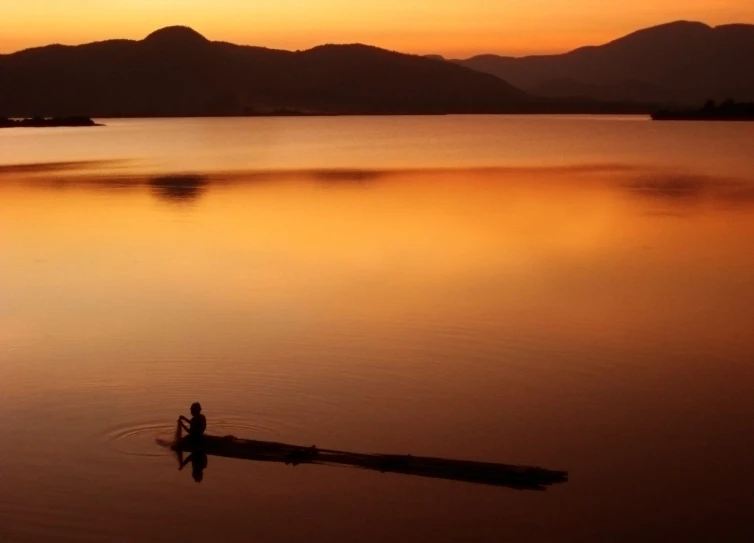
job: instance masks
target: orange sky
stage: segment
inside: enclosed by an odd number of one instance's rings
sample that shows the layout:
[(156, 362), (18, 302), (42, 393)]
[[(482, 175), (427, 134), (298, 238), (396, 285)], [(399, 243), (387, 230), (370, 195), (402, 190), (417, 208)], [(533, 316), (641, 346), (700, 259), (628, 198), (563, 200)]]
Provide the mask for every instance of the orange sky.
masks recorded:
[(679, 19), (698, 20), (714, 25), (732, 22), (754, 22), (754, 3), (750, 0), (638, 0), (622, 3), (599, 0), (0, 0), (0, 53), (56, 42), (74, 44), (117, 37), (139, 39), (157, 28), (177, 24), (189, 25), (211, 39), (288, 49), (304, 49), (318, 44), (362, 42), (411, 53), (438, 53), (450, 56), (468, 56), (483, 52), (516, 55), (565, 51), (582, 45), (603, 43), (639, 28)]

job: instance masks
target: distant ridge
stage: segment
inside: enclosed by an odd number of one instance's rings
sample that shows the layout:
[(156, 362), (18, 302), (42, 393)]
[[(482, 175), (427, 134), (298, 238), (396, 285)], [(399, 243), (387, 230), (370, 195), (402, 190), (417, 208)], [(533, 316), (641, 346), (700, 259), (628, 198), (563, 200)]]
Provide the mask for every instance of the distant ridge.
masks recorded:
[(453, 64), (362, 45), (325, 45), (305, 51), (292, 52), (210, 41), (190, 27), (174, 26), (153, 32), (142, 41), (112, 40), (77, 46), (52, 45), (0, 56), (0, 117), (85, 115), (93, 117), (124, 116), (184, 116), (286, 114), (409, 114), (490, 113), (510, 111), (532, 100), (525, 93), (494, 76)]
[(579, 97), (604, 100), (671, 102), (700, 105), (707, 99), (722, 99), (754, 100), (754, 24), (732, 24), (712, 27), (700, 22), (678, 21), (640, 30), (600, 46), (586, 46), (561, 55), (546, 55), (517, 58), (493, 55), (481, 55), (455, 62), (464, 66), (495, 75), (533, 94), (550, 97)]

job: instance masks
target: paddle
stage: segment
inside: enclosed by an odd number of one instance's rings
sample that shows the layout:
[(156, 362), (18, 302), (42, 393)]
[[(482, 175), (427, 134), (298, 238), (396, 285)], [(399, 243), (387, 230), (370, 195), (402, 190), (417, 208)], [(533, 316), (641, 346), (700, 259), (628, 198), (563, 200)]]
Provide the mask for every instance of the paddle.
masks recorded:
[(176, 427), (176, 431), (175, 431), (173, 444), (176, 445), (178, 444), (182, 437), (182, 428), (181, 421), (182, 420), (178, 419)]

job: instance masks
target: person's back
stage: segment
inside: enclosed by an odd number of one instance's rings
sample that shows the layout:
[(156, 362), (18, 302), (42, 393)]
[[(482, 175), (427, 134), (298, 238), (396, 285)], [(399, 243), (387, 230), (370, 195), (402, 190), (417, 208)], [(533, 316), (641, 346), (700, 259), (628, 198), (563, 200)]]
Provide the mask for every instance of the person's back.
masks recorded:
[(194, 414), (192, 410), (192, 417), (190, 421), (190, 425), (189, 436), (195, 439), (200, 439), (204, 434), (206, 430), (207, 423), (206, 422), (206, 417), (200, 413)]
[(202, 438), (206, 430), (207, 424), (205, 416), (201, 414), (201, 405), (197, 402), (195, 402), (190, 409), (192, 417), (191, 419), (181, 416), (178, 421), (178, 433), (182, 428), (188, 433), (188, 437), (193, 440), (198, 440)]

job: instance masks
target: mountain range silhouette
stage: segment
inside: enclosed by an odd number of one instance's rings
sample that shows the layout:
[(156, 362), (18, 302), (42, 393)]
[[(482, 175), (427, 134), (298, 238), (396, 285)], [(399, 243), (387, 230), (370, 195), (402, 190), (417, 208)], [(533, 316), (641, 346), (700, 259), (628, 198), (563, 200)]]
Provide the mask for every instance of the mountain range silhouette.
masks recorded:
[(77, 46), (52, 45), (0, 56), (0, 116), (48, 116), (87, 115), (93, 117), (124, 116), (186, 116), (260, 114), (282, 112), (322, 114), (410, 114), (500, 112), (528, 99), (526, 94), (494, 76), (453, 64), (361, 45), (323, 45), (309, 50), (293, 52), (210, 41), (188, 27), (169, 27), (154, 32), (141, 41), (113, 40)]
[(734, 24), (712, 27), (699, 22), (678, 21), (637, 31), (601, 46), (583, 47), (565, 54), (533, 56), (519, 58), (490, 55), (482, 55), (452, 62), (494, 75), (535, 95), (550, 97), (580, 97), (604, 100), (623, 100), (701, 105), (707, 99), (722, 99), (754, 100), (754, 25)]
[(361, 44), (320, 46), (304, 51), (285, 51), (209, 40), (191, 28), (178, 26), (163, 28), (138, 41), (119, 39), (74, 46), (51, 45), (0, 56), (0, 117), (53, 116), (225, 116), (229, 115), (514, 113), (553, 112), (650, 112), (658, 105), (688, 104), (701, 105), (707, 98), (754, 100), (754, 25), (726, 25), (713, 28), (701, 23), (680, 21), (642, 30), (601, 46), (584, 47), (565, 54), (517, 58), (487, 55), (449, 62), (437, 55), (421, 56), (403, 54)]

